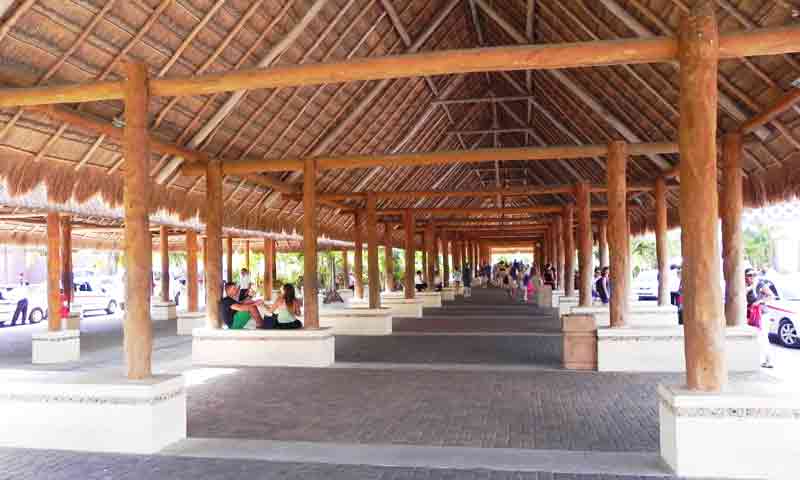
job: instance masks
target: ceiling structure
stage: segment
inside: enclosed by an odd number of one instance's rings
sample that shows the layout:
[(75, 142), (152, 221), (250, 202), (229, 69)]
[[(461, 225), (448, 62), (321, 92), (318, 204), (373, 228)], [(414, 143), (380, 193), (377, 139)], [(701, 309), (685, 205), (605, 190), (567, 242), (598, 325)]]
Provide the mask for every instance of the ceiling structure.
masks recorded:
[[(203, 177), (183, 169), (182, 154), (243, 158), (290, 159), (306, 156), (365, 156), (501, 148), (604, 145), (611, 140), (664, 145), (676, 141), (678, 122), (677, 63), (661, 63), (540, 71), (513, 71), (389, 79), (151, 99), (151, 134), (162, 143), (186, 148), (155, 151), (151, 160), (155, 207), (163, 210), (163, 222), (202, 220), (204, 189)], [(141, 0), (16, 0), (5, 4), (0, 31), (0, 82), (12, 87), (122, 79), (122, 60), (145, 61), (153, 78), (188, 76), (248, 68), (317, 63), (409, 53), (524, 44), (542, 44), (674, 35), (691, 0)], [(450, 211), (438, 221), (464, 221), (455, 211), (462, 208), (475, 221), (480, 208), (496, 224), (499, 206), (517, 210), (500, 216), (499, 223), (540, 222), (573, 198), (566, 187), (582, 180), (597, 185), (591, 198), (600, 213), (605, 202), (606, 158), (587, 149), (586, 155), (546, 160), (513, 159), (321, 170), (317, 188), (330, 195), (318, 213), (321, 233), (332, 239), (350, 240), (354, 226), (353, 211), (364, 207), (363, 192), (490, 191), (479, 195), (389, 195), (378, 199), (378, 210), (424, 209), (429, 212)], [(124, 126), (123, 102), (111, 100), (80, 104), (60, 113), (44, 108), (0, 109), (0, 174), (12, 196), (26, 196), (43, 182), (53, 206), (99, 194), (111, 207), (121, 205), (121, 148), (114, 131), (80, 127), (64, 119), (78, 113), (83, 121)], [(293, 233), (302, 226), (301, 171), (273, 171), (266, 173), (231, 173), (224, 178), (225, 227), (249, 232)], [(733, 131), (791, 91), (800, 75), (800, 61), (794, 54), (721, 61), (719, 133)], [(794, 105), (746, 138), (744, 165), (752, 204), (794, 196), (800, 183), (784, 173), (800, 161), (800, 107)], [(715, 0), (721, 33), (798, 24), (799, 8), (785, 0)], [(644, 186), (631, 194), (633, 229), (643, 231), (652, 223), (653, 198), (648, 186), (679, 163), (676, 152), (632, 155), (627, 172), (630, 184)], [(36, 211), (9, 204), (0, 223), (15, 223), (11, 215)], [(668, 193), (671, 223), (677, 224), (677, 189)], [(97, 236), (113, 242), (120, 234), (109, 229)], [(95, 222), (108, 227), (120, 226), (120, 217)]]

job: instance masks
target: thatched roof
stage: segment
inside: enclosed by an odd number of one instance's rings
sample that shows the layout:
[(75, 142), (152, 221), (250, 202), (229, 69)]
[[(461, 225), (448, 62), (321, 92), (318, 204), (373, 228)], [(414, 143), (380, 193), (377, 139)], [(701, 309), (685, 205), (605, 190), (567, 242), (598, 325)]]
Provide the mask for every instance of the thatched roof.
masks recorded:
[[(128, 58), (147, 62), (152, 77), (188, 75), (257, 66), (306, 63), (405, 53), (421, 38), (420, 51), (460, 49), (520, 43), (553, 43), (674, 34), (690, 0), (293, 0), (115, 0), (18, 0), (9, 2), (0, 31), (0, 60), (17, 80), (30, 85), (122, 78), (121, 60)], [(233, 159), (245, 156), (275, 158), (322, 154), (380, 153), (536, 145), (601, 144), (616, 139), (645, 142), (675, 141), (678, 127), (677, 67), (672, 64), (644, 64), (567, 70), (454, 75), (252, 91), (238, 99), (237, 94), (152, 99), (152, 133), (165, 141)], [(36, 110), (0, 109), (0, 175), (11, 197), (28, 196), (43, 184), (52, 205), (86, 202), (97, 195), (111, 210), (121, 205), (121, 149), (117, 140), (59, 122)], [(416, 167), (328, 170), (320, 173), (318, 184), (322, 191), (453, 190), (501, 186), (569, 184), (582, 180), (605, 184), (605, 159), (587, 158), (574, 160), (513, 161)], [(719, 133), (731, 131), (783, 95), (800, 75), (800, 60), (791, 54), (721, 62)], [(744, 164), (748, 203), (755, 205), (796, 196), (800, 117), (796, 106), (746, 139)], [(288, 172), (252, 178), (227, 177), (224, 188), (226, 227), (262, 232), (300, 231), (302, 204), (267, 187), (276, 178), (297, 185), (302, 175)], [(169, 155), (153, 154), (151, 174), (159, 183), (153, 194), (153, 206), (176, 223), (202, 221), (204, 184), (201, 178), (182, 176)], [(799, 9), (786, 0), (716, 0), (721, 32), (793, 24)], [(658, 174), (679, 162), (676, 155), (634, 156), (628, 169), (630, 182), (652, 183)], [(382, 199), (378, 208), (481, 206), (492, 204), (493, 198), (459, 198)], [(333, 239), (351, 240), (353, 217), (324, 204), (318, 214), (321, 232)], [(118, 123), (124, 117), (121, 101), (106, 101), (79, 105), (80, 112)], [(634, 195), (637, 207), (631, 211), (634, 229), (643, 230), (651, 221), (653, 199), (648, 192)], [(506, 206), (561, 205), (570, 197), (557, 194), (507, 198)], [(489, 97), (529, 97), (499, 102), (436, 104), (435, 100)], [(672, 223), (677, 222), (677, 190), (668, 195)], [(215, 118), (227, 105), (234, 108), (217, 124)], [(350, 200), (347, 207), (362, 208), (363, 200)], [(605, 203), (604, 194), (593, 194), (593, 202)], [(477, 130), (503, 130), (497, 133), (468, 133)]]

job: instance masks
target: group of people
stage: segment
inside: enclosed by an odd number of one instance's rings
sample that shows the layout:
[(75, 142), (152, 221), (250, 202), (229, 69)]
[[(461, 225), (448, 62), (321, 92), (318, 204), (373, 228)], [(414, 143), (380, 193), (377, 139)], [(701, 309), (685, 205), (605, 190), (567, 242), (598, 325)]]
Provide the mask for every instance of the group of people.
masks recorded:
[(290, 284), (283, 284), (281, 294), (271, 305), (267, 305), (263, 299), (254, 299), (249, 271), (244, 267), (240, 272), (239, 283), (233, 282), (226, 282), (224, 286), (224, 294), (219, 306), (221, 319), (228, 329), (244, 329), (251, 326), (257, 329), (295, 329), (302, 328), (302, 323), (299, 319), (302, 315), (302, 302), (296, 295), (294, 286)]
[[(471, 266), (467, 263), (459, 270), (454, 268), (451, 274), (450, 282), (454, 284), (461, 284), (464, 290), (464, 297), (471, 297), (472, 273)], [(421, 292), (427, 290), (430, 286), (426, 280), (421, 270), (417, 270), (415, 274), (415, 288), (417, 292)], [(441, 291), (444, 286), (441, 275), (437, 269), (434, 271), (432, 287), (436, 291)]]
[(493, 266), (489, 266), (485, 274), (489, 282), (495, 286), (506, 290), (510, 299), (518, 299), (525, 302), (533, 301), (535, 292), (542, 288), (545, 283), (544, 278), (539, 273), (538, 269), (533, 265), (527, 265), (521, 262), (515, 260), (510, 265), (502, 261)]

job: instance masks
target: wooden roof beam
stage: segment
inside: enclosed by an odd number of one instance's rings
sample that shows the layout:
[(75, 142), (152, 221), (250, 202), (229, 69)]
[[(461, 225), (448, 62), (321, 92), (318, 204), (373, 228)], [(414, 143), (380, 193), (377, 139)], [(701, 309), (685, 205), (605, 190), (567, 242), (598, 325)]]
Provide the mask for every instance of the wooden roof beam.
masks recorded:
[[(497, 71), (547, 70), (643, 63), (674, 62), (678, 53), (676, 37), (659, 37), (558, 44), (527, 45), (439, 51), (354, 59), (347, 61), (274, 66), (269, 68), (250, 68), (233, 71), (190, 76), (155, 79), (150, 83), (151, 95), (172, 97), (202, 95), (245, 90), (307, 86), (334, 83)], [(76, 103), (121, 99), (123, 95), (122, 81), (100, 81), (26, 88), (0, 89), (0, 107), (28, 106), (47, 104)], [(728, 33), (719, 37), (720, 59), (791, 53), (800, 52), (800, 26), (791, 26)]]
[(800, 88), (795, 88), (786, 94), (770, 106), (748, 120), (741, 125), (740, 130), (741, 134), (747, 134), (752, 133), (766, 124), (771, 122), (780, 115), (796, 105), (800, 100)]
[(534, 96), (521, 95), (516, 96), (500, 96), (460, 98), (437, 100), (431, 103), (434, 105), (449, 105), (460, 104), (483, 103), (501, 103), (522, 101), (526, 101), (534, 99)]

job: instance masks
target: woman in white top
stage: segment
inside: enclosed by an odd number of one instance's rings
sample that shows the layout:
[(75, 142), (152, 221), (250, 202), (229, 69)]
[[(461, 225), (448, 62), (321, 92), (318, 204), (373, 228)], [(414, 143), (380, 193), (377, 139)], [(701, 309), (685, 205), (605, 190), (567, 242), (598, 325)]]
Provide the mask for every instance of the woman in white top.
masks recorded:
[(420, 292), (426, 289), (427, 289), (428, 285), (424, 281), (421, 270), (416, 272), (415, 281), (415, 285), (417, 292)]

